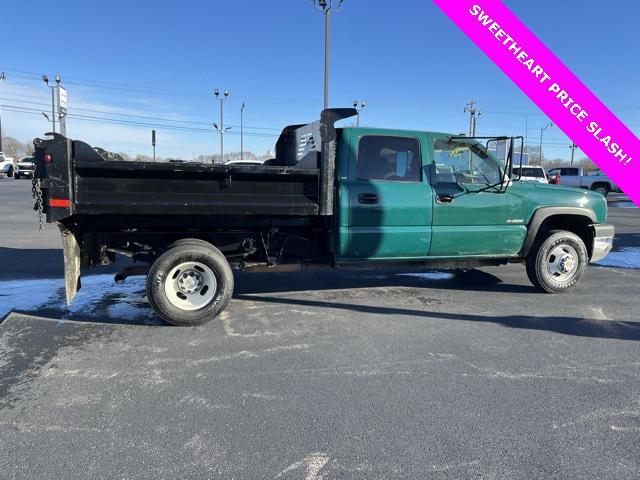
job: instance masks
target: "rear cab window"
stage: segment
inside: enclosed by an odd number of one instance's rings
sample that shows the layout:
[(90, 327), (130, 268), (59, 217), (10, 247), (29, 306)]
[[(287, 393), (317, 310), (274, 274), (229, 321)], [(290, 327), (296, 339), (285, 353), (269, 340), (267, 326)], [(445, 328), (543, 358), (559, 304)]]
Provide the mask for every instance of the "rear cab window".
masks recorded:
[(359, 140), (356, 167), (356, 179), (361, 180), (367, 180), (397, 182), (420, 182), (422, 178), (422, 158), (418, 139), (410, 137), (375, 135), (366, 135)]

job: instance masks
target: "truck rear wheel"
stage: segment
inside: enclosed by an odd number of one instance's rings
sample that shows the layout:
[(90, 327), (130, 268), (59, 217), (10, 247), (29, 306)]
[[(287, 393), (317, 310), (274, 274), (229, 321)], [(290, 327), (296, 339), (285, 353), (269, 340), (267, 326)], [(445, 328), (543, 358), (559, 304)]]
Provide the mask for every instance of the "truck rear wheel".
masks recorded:
[(588, 252), (582, 239), (573, 233), (566, 231), (554, 231), (545, 239), (536, 243), (526, 259), (526, 269), (529, 280), (537, 287), (549, 293), (560, 293), (568, 290), (578, 283), (586, 271), (588, 260)]
[(231, 267), (222, 253), (212, 245), (185, 242), (174, 246), (159, 256), (150, 269), (147, 279), (147, 294), (149, 302), (159, 316), (169, 323), (180, 326), (189, 326), (200, 325), (209, 321), (222, 312), (227, 305), (233, 292), (234, 282)]

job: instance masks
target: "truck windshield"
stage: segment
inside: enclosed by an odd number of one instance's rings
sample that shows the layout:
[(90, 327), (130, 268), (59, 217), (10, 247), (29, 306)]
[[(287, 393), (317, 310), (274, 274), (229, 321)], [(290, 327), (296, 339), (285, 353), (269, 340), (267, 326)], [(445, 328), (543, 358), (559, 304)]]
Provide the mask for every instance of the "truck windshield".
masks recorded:
[(437, 177), (438, 183), (448, 183), (494, 185), (501, 183), (502, 172), (497, 162), (480, 144), (459, 140), (447, 140), (439, 139), (435, 141), (434, 148)]

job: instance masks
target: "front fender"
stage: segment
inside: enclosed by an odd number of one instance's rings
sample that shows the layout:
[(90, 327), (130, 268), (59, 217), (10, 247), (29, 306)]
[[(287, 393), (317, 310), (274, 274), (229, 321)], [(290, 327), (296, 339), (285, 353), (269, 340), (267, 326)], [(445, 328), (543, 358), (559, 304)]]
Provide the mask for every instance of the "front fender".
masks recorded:
[(582, 217), (589, 224), (593, 224), (597, 223), (597, 217), (595, 212), (587, 208), (575, 207), (539, 207), (533, 214), (528, 226), (528, 230), (520, 255), (522, 257), (526, 257), (530, 251), (533, 245), (540, 228), (546, 220), (552, 217), (561, 215), (566, 216)]

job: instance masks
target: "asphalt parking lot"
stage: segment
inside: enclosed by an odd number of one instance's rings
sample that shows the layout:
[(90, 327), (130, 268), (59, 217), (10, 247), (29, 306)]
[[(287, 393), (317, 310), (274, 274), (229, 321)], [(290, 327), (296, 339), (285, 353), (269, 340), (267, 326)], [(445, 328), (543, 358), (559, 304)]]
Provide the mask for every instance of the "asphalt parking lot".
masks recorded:
[(640, 462), (640, 212), (618, 195), (611, 198), (610, 220), (617, 228), (616, 247), (608, 266), (591, 266), (580, 287), (565, 295), (541, 295), (528, 283), (523, 266), (515, 265), (460, 273), (442, 272), (424, 274), (323, 271), (294, 274), (238, 274), (234, 299), (219, 320), (198, 328), (177, 328), (163, 325), (146, 306), (143, 280), (137, 277), (115, 287), (110, 272), (87, 277), (74, 305), (64, 306), (60, 242), (54, 225), (39, 234), (28, 181), (0, 180), (0, 320), (0, 423), (0, 478), (72, 479), (76, 478), (367, 479), (485, 478), (498, 479), (639, 478)]

